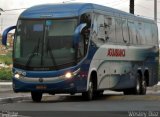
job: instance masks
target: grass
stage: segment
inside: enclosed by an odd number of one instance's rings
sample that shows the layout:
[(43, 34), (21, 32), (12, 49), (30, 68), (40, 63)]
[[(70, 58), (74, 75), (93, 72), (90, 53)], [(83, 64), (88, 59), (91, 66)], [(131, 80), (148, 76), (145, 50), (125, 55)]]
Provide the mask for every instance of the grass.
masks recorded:
[[(12, 76), (12, 69), (10, 68), (1, 68), (0, 71), (0, 80), (11, 80)], [(1, 63), (5, 63), (7, 65), (11, 65), (12, 63), (12, 53), (10, 52), (5, 55), (0, 55), (0, 61)]]
[(0, 69), (0, 80), (3, 80), (10, 81), (12, 77), (12, 72), (10, 68), (4, 68)]
[(13, 64), (12, 63), (12, 53), (11, 52), (5, 55), (0, 55), (0, 62), (5, 63), (7, 65)]

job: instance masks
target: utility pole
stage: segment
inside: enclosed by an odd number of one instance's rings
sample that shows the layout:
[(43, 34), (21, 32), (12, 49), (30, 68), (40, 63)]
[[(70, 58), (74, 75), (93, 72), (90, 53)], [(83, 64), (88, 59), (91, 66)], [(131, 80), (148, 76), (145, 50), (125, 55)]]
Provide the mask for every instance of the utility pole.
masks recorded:
[(154, 19), (157, 23), (157, 0), (154, 0)]
[(134, 0), (130, 0), (130, 13), (133, 14), (134, 14)]

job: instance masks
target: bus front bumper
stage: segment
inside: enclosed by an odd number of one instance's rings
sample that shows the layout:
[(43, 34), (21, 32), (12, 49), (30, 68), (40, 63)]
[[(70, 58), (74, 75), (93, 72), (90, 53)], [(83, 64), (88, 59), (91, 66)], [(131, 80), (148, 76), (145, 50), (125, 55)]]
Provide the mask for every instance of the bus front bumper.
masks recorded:
[(47, 78), (49, 79), (45, 78), (36, 78), (32, 79), (32, 81), (31, 82), (31, 78), (25, 79), (21, 80), (23, 79), (17, 79), (13, 77), (13, 88), (14, 92), (34, 92), (51, 93), (77, 93), (86, 91), (87, 83), (87, 79), (85, 78), (80, 78), (76, 77), (69, 79), (57, 79), (55, 78), (54, 80)]

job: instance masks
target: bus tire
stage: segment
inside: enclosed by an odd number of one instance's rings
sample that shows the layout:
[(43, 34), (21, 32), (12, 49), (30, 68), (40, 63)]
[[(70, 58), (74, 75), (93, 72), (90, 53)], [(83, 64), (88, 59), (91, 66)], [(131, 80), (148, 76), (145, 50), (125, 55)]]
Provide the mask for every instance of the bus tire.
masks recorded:
[(136, 79), (136, 86), (134, 88), (126, 89), (122, 92), (124, 92), (124, 95), (133, 95), (131, 94), (135, 95), (139, 95), (141, 92), (141, 79), (139, 74), (137, 74)]
[(31, 96), (33, 101), (36, 102), (41, 102), (42, 97), (42, 93), (38, 92), (31, 92)]
[(99, 90), (101, 91), (96, 91), (95, 93), (95, 97), (99, 97), (103, 96), (103, 94), (104, 90)]
[(141, 84), (141, 79), (139, 74), (137, 74), (136, 79), (136, 85), (134, 89), (133, 90), (133, 94), (138, 95), (141, 93), (141, 86), (142, 82)]
[(147, 90), (147, 87), (146, 80), (142, 80), (141, 83), (141, 89), (140, 93), (141, 95), (145, 95)]
[(129, 95), (133, 94), (133, 89), (126, 89), (123, 91), (124, 95)]
[(82, 96), (85, 100), (89, 100), (88, 101), (93, 99), (93, 92), (94, 90), (93, 83), (90, 79), (89, 84), (88, 91), (87, 92), (83, 92), (82, 95)]

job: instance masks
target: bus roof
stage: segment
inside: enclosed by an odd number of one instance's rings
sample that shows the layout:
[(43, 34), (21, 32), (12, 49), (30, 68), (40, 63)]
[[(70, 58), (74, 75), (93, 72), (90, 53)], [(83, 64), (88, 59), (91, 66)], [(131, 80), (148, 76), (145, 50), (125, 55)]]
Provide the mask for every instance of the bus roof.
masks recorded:
[[(127, 17), (131, 17), (133, 20), (133, 17), (136, 18), (143, 20), (145, 19), (146, 20), (145, 18), (137, 17), (135, 15), (122, 11), (108, 7), (91, 3), (62, 3), (60, 4), (47, 4), (34, 6), (25, 10), (20, 16), (20, 18), (56, 18), (75, 17), (87, 12), (92, 12), (90, 11), (98, 12), (104, 14), (106, 13), (104, 12), (109, 12), (113, 14), (123, 15), (123, 16)], [(152, 21), (153, 23), (153, 20), (149, 20), (147, 21)]]

